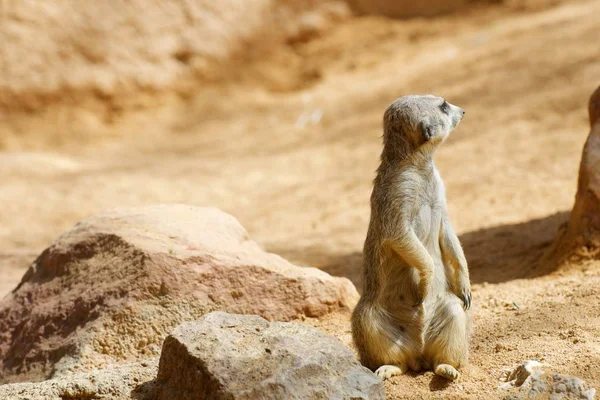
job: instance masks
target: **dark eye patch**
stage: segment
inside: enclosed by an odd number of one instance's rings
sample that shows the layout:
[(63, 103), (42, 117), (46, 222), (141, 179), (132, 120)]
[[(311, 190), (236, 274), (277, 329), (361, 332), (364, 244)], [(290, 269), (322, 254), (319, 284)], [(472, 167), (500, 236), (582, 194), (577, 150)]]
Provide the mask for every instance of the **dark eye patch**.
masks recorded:
[(444, 101), (440, 107), (441, 110), (446, 114), (448, 114), (450, 109), (449, 104), (444, 99)]

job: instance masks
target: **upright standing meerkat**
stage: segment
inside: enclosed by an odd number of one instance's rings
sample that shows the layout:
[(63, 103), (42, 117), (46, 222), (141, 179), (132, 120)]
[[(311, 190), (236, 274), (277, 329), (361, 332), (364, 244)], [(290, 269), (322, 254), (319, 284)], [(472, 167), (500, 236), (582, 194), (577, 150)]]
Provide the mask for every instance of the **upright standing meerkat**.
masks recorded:
[(459, 377), (457, 369), (467, 361), (470, 317), (467, 311), (472, 303), (468, 267), (462, 248), (448, 217), (444, 185), (433, 160), (434, 151), (460, 122), (466, 112), (435, 95), (413, 95), (399, 98), (386, 109), (384, 117), (383, 150), (371, 198), (371, 218), (364, 246), (364, 292), (352, 315), (352, 332), (362, 363), (384, 379), (408, 371), (433, 370), (437, 375), (453, 380)]

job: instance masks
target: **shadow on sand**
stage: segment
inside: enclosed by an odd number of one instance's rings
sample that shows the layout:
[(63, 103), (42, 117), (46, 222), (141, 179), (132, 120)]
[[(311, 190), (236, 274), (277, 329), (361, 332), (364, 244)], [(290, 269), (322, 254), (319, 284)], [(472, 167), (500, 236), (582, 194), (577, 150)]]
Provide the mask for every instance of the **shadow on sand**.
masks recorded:
[[(468, 260), (472, 283), (498, 283), (516, 279), (531, 278), (552, 272), (553, 266), (548, 263), (543, 262), (543, 255), (552, 245), (560, 226), (568, 220), (569, 212), (560, 212), (546, 217), (521, 223), (504, 225), (478, 230), (460, 235), (460, 240)], [(313, 247), (301, 249), (268, 249), (300, 265), (311, 265), (319, 268), (334, 276), (341, 276), (346, 277), (352, 281), (360, 292), (362, 288), (362, 252), (356, 252), (345, 254), (333, 254), (326, 249)]]

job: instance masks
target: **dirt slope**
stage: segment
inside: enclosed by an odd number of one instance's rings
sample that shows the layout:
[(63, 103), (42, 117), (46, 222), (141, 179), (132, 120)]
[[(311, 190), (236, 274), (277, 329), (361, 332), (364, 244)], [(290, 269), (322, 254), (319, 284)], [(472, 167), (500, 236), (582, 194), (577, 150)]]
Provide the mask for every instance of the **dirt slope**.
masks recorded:
[[(490, 398), (504, 370), (527, 358), (541, 359), (559, 372), (577, 375), (600, 388), (600, 263), (573, 264), (556, 272), (542, 257), (572, 207), (582, 146), (588, 132), (587, 99), (600, 82), (600, 50), (598, 43), (600, 0), (570, 2), (521, 12), (499, 6), (474, 8), (463, 14), (429, 20), (393, 21), (375, 17), (356, 18), (336, 27), (315, 40), (292, 44), (249, 67), (245, 86), (206, 86), (185, 95), (166, 97), (150, 107), (115, 117), (105, 131), (121, 138), (89, 141), (82, 131), (79, 142), (54, 145), (27, 134), (13, 143), (14, 152), (0, 153), (0, 222), (0, 252), (36, 252), (76, 221), (107, 207), (172, 202), (216, 206), (234, 215), (266, 248), (300, 264), (317, 266), (333, 274), (350, 277), (360, 290), (361, 249), (369, 216), (368, 200), (380, 150), (380, 119), (387, 104), (402, 94), (425, 92), (439, 93), (468, 111), (465, 120), (435, 157), (446, 186), (451, 216), (465, 248), (473, 272), (475, 316), (471, 363), (459, 382), (445, 386), (430, 373), (393, 378), (386, 386), (390, 398)], [(48, 119), (28, 120), (26, 128), (59, 132), (56, 123), (69, 124), (72, 109), (64, 108)], [(350, 343), (346, 314), (310, 322)], [(299, 89), (285, 83), (307, 76), (314, 76)], [(1, 265), (2, 277), (17, 282), (18, 276)]]

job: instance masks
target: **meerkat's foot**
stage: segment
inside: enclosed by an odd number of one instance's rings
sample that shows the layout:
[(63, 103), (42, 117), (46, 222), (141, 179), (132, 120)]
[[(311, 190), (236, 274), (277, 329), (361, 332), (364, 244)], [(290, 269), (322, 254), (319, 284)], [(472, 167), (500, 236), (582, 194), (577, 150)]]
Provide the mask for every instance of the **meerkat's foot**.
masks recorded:
[(460, 373), (452, 366), (448, 364), (440, 364), (435, 367), (435, 374), (440, 376), (449, 380), (456, 380), (460, 375)]
[(383, 380), (385, 380), (392, 377), (392, 376), (401, 375), (406, 372), (406, 370), (394, 365), (383, 365), (376, 370), (375, 373), (378, 376)]

